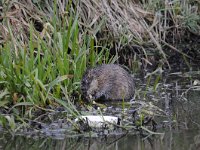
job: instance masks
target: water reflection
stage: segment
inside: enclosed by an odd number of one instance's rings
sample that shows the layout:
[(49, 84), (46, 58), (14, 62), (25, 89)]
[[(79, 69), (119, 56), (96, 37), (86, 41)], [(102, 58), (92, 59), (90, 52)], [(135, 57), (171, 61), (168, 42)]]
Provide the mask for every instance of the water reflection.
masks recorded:
[(198, 150), (200, 147), (200, 131), (194, 130), (183, 130), (180, 132), (175, 131), (171, 132), (165, 132), (164, 137), (158, 136), (151, 136), (147, 138), (144, 138), (138, 135), (132, 135), (130, 134), (122, 136), (118, 136), (93, 138), (77, 137), (70, 137), (72, 138), (67, 137), (63, 139), (55, 139), (46, 137), (40, 138), (42, 137), (13, 136), (13, 137), (9, 134), (1, 134), (0, 141), (0, 149), (5, 150), (11, 149), (14, 150), (28, 150), (26, 149), (33, 150), (38, 149), (47, 150), (62, 149), (62, 150), (66, 149), (71, 150), (105, 150), (103, 149), (110, 150)]

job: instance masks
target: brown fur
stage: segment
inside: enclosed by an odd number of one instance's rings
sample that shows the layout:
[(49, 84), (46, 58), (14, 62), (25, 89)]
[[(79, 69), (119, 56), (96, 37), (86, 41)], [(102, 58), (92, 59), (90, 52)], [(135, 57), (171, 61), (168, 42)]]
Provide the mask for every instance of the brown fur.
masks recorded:
[(96, 67), (92, 69), (88, 69), (85, 73), (82, 80), (81, 85), (81, 90), (83, 95), (86, 100), (92, 101), (92, 100), (104, 98), (106, 100), (110, 99), (111, 100), (131, 99), (133, 97), (134, 93), (134, 80), (133, 78), (128, 72), (118, 65), (112, 64), (105, 64)]

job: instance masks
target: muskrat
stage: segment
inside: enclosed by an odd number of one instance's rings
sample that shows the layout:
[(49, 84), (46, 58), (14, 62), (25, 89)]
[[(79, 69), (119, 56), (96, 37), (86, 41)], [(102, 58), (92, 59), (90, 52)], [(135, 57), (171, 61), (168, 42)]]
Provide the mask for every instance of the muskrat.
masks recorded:
[(81, 84), (81, 89), (83, 96), (86, 100), (90, 102), (94, 100), (100, 99), (107, 100), (126, 100), (131, 99), (134, 95), (134, 87), (135, 89), (134, 81), (133, 77), (124, 69), (118, 65), (112, 64), (105, 64), (101, 65), (91, 69), (87, 69), (84, 75), (83, 76)]

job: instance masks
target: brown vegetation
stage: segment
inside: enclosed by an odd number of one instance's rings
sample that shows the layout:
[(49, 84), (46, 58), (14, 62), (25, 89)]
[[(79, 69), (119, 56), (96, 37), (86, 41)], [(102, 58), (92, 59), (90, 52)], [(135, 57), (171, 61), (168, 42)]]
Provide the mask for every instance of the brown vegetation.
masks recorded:
[[(161, 1), (154, 2), (140, 1), (123, 1), (119, 0), (113, 1), (101, 0), (103, 1), (89, 0), (77, 1), (57, 0), (57, 4), (51, 1), (34, 1), (34, 4), (31, 0), (25, 1), (26, 0), (12, 1), (13, 0), (4, 2), (0, 8), (1, 13), (0, 18), (1, 22), (0, 27), (1, 33), (0, 31), (1, 45), (10, 39), (15, 43), (15, 51), (17, 51), (16, 47), (19, 46), (27, 47), (27, 42), (30, 36), (29, 33), (32, 23), (34, 27), (34, 40), (37, 44), (37, 38), (42, 38), (49, 42), (49, 44), (53, 43), (52, 35), (55, 31), (55, 23), (57, 27), (65, 23), (66, 29), (70, 23), (61, 21), (72, 13), (77, 13), (80, 33), (79, 38), (81, 44), (82, 42), (82, 33), (87, 33), (95, 37), (97, 46), (107, 44), (110, 48), (114, 47), (115, 51), (119, 52), (127, 57), (131, 54), (135, 55), (136, 48), (142, 56), (137, 54), (139, 58), (143, 60), (148, 64), (152, 64), (150, 56), (157, 54), (163, 58), (164, 62), (168, 62), (166, 52), (162, 46), (166, 46), (173, 51), (183, 54), (183, 50), (175, 47), (171, 45), (178, 39), (181, 40), (182, 36), (188, 30), (198, 36), (200, 32), (199, 5), (198, 1), (180, 1), (175, 2)], [(134, 47), (127, 53), (124, 49), (124, 46)], [(52, 15), (56, 10), (56, 18)], [(121, 53), (120, 50), (124, 51)], [(133, 59), (134, 56), (130, 58)]]

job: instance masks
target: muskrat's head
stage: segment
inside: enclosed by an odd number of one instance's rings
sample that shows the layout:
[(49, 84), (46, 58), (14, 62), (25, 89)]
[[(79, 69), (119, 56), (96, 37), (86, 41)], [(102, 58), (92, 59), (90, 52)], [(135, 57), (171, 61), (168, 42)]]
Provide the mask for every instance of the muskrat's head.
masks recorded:
[(89, 69), (91, 70), (86, 70), (86, 71), (82, 79), (81, 85), (81, 89), (84, 99), (90, 102), (93, 102), (91, 101), (95, 100), (96, 91), (98, 90), (98, 81), (96, 77), (93, 69)]

